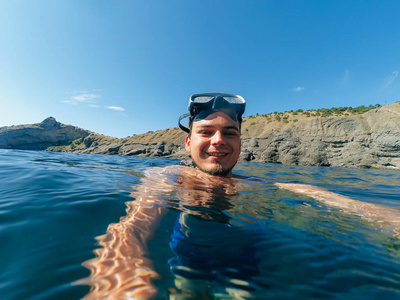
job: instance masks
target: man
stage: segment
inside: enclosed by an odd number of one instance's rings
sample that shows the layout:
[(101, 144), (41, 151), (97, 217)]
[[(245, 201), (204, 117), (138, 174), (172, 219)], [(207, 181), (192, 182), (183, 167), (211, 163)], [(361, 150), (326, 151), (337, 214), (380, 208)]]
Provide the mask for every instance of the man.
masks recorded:
[[(186, 151), (190, 153), (194, 163), (198, 169), (211, 175), (228, 177), (232, 177), (232, 170), (238, 159), (241, 148), (240, 130), (242, 119), (242, 115), (245, 109), (245, 100), (241, 97), (236, 95), (217, 93), (209, 93), (207, 94), (196, 94), (191, 96), (188, 108), (190, 113), (182, 116), (179, 120), (179, 125), (184, 131), (189, 132), (185, 143)], [(180, 120), (184, 117), (190, 115), (189, 129), (181, 125)]]
[[(196, 167), (195, 169), (179, 166), (147, 169), (143, 183), (132, 196), (136, 199), (128, 203), (127, 215), (121, 219), (119, 223), (110, 225), (105, 235), (98, 238), (101, 248), (95, 251), (97, 257), (84, 264), (92, 271), (91, 277), (80, 282), (92, 286), (92, 290), (84, 299), (123, 299), (128, 298), (149, 299), (158, 294), (152, 280), (158, 277), (149, 258), (148, 241), (153, 237), (162, 216), (168, 211), (165, 198), (173, 193), (175, 203), (178, 198), (181, 212), (171, 243), (171, 249), (177, 256), (169, 261), (171, 270), (175, 277), (175, 285), (177, 289), (195, 293), (195, 297), (203, 299), (211, 299), (209, 292), (213, 283), (212, 275), (224, 270), (242, 269), (256, 277), (257, 269), (251, 247), (255, 243), (251, 240), (246, 243), (240, 242), (238, 252), (246, 252), (244, 256), (221, 251), (210, 250), (215, 244), (224, 243), (224, 239), (210, 240), (214, 237), (203, 232), (208, 220), (213, 220), (214, 227), (241, 239), (247, 238), (240, 230), (229, 225), (229, 216), (215, 212), (222, 212), (232, 207), (229, 196), (238, 194), (237, 187), (240, 183), (233, 175), (232, 171), (239, 157), (241, 146), (240, 134), (242, 117), (245, 109), (245, 100), (240, 96), (219, 93), (193, 94), (189, 102), (189, 113), (180, 117), (178, 124), (188, 135), (185, 142), (186, 151), (189, 152)], [(377, 205), (360, 202), (319, 188), (307, 185), (283, 183), (275, 183), (278, 187), (315, 198), (328, 206), (336, 207), (368, 219), (383, 222), (397, 229), (400, 221), (399, 212)], [(244, 284), (235, 289), (236, 293), (246, 295), (249, 288), (254, 290), (251, 282), (241, 280), (235, 280)], [(189, 129), (180, 123), (183, 118), (189, 116)], [(215, 261), (220, 264), (220, 270), (213, 270)], [(194, 261), (190, 253), (197, 253)], [(210, 262), (211, 257), (219, 259)], [(172, 295), (180, 291), (170, 291)], [(178, 174), (179, 178), (171, 176)], [(223, 246), (218, 249), (227, 249)]]
[[(153, 236), (158, 227), (160, 220), (167, 211), (165, 201), (160, 200), (169, 194), (177, 193), (176, 197), (181, 200), (180, 207), (183, 211), (178, 222), (185, 222), (188, 214), (196, 215), (204, 219), (216, 219), (222, 223), (226, 222), (223, 215), (217, 215), (204, 211), (200, 212), (192, 211), (188, 213), (184, 207), (203, 207), (209, 210), (216, 209), (221, 211), (230, 206), (226, 196), (237, 194), (235, 187), (237, 182), (231, 179), (233, 177), (232, 170), (238, 159), (241, 147), (240, 132), (242, 118), (245, 108), (245, 100), (239, 96), (219, 93), (196, 94), (190, 97), (188, 109), (189, 113), (181, 116), (178, 123), (181, 128), (188, 133), (185, 143), (185, 147), (193, 159), (196, 169), (180, 166), (172, 166), (164, 168), (152, 168), (146, 171), (146, 177), (142, 180), (142, 184), (132, 196), (137, 200), (128, 203), (127, 215), (121, 219), (118, 224), (111, 224), (108, 228), (106, 234), (97, 238), (101, 247), (95, 251), (97, 257), (83, 264), (93, 272), (89, 278), (81, 280), (78, 284), (87, 284), (92, 286), (91, 292), (83, 299), (123, 299), (136, 296), (140, 299), (150, 299), (158, 293), (152, 281), (159, 276), (154, 270), (152, 262), (149, 258), (148, 242)], [(189, 116), (189, 128), (184, 127), (180, 122), (183, 118)], [(168, 177), (172, 174), (178, 174), (177, 182), (170, 182)], [(179, 263), (173, 261), (170, 266), (174, 270), (179, 269)], [(185, 240), (180, 237), (180, 241), (171, 241), (174, 245)], [(202, 298), (206, 298), (203, 291), (199, 291)], [(180, 251), (178, 247), (174, 247), (173, 251)]]

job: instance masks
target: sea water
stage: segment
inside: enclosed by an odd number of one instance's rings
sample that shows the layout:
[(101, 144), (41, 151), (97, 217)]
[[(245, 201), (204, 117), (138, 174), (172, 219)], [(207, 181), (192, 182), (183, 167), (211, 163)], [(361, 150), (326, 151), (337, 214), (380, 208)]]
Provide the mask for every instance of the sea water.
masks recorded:
[[(400, 211), (400, 174), (398, 170), (371, 170), (293, 166), (247, 162), (239, 162), (235, 168), (235, 174), (251, 177), (257, 183), (241, 189), (238, 195), (228, 199), (229, 205), (217, 212), (223, 219), (205, 221), (196, 219), (184, 221), (185, 226), (197, 226), (197, 237), (213, 242), (213, 249), (193, 256), (186, 253), (185, 264), (206, 268), (223, 270), (213, 284), (210, 295), (216, 299), (400, 299), (400, 242), (395, 228), (382, 227), (378, 222), (367, 220), (342, 210), (328, 207), (314, 199), (277, 188), (273, 183), (278, 182), (312, 184), (360, 201), (377, 204)], [(74, 284), (81, 279), (88, 277), (91, 272), (81, 264), (95, 257), (93, 251), (98, 248), (95, 238), (104, 234), (111, 223), (117, 223), (126, 213), (126, 202), (133, 201), (130, 193), (141, 184), (148, 168), (180, 164), (180, 160), (168, 159), (56, 153), (36, 151), (0, 150), (0, 299), (80, 299), (90, 292), (90, 286)], [(168, 194), (164, 197), (169, 200), (168, 211), (149, 247), (155, 270), (161, 276), (154, 283), (158, 290), (158, 299), (166, 299), (180, 288), (176, 275), (186, 248), (177, 251), (176, 247), (182, 240), (176, 230), (177, 220), (182, 217), (182, 212)], [(198, 288), (188, 280), (186, 289)]]

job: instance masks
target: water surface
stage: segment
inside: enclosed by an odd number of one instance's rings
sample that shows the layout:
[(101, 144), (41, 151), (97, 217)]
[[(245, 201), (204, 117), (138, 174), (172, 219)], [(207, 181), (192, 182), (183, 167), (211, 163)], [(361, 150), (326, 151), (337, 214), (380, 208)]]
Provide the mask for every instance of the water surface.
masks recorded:
[[(399, 239), (393, 235), (394, 230), (320, 203), (312, 198), (276, 188), (272, 182), (306, 183), (319, 186), (354, 199), (400, 210), (400, 172), (393, 170), (367, 170), (292, 166), (252, 163), (238, 163), (234, 173), (261, 179), (266, 183), (241, 187), (238, 195), (224, 197), (227, 205), (205, 209), (188, 205), (185, 212), (180, 208), (174, 195), (165, 195), (167, 213), (149, 248), (155, 268), (161, 279), (154, 281), (159, 290), (158, 298), (163, 299), (172, 291), (179, 293), (179, 288), (195, 289), (188, 277), (192, 276), (191, 270), (207, 271), (214, 276), (210, 288), (210, 297), (227, 299), (236, 297), (266, 299), (400, 299)], [(88, 286), (71, 284), (90, 275), (90, 271), (81, 264), (95, 257), (92, 251), (99, 247), (94, 238), (104, 234), (111, 223), (117, 223), (126, 213), (126, 203), (135, 200), (130, 195), (141, 183), (148, 168), (179, 164), (179, 160), (166, 159), (4, 150), (0, 150), (0, 256), (0, 294), (2, 299), (80, 299), (90, 291)], [(194, 256), (187, 252), (198, 240), (214, 246)], [(194, 211), (200, 211), (201, 216), (212, 215), (211, 219), (195, 217)], [(185, 228), (191, 228), (190, 235), (181, 237), (186, 234)], [(192, 266), (188, 273), (181, 266)]]

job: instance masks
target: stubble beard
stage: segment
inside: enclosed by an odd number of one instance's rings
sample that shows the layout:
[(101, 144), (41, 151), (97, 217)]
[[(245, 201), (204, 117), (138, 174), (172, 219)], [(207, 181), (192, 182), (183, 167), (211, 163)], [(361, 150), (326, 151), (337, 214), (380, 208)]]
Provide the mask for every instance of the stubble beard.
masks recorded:
[(203, 172), (209, 174), (209, 175), (225, 177), (230, 174), (235, 165), (229, 168), (225, 168), (225, 169), (220, 165), (216, 165), (213, 169), (209, 170), (201, 168), (196, 165), (197, 168)]

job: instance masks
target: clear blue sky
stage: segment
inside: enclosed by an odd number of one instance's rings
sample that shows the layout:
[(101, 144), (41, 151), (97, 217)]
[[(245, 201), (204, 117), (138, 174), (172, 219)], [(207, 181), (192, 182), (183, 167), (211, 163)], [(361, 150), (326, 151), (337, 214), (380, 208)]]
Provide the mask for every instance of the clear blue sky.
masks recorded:
[(34, 0), (0, 0), (0, 126), (37, 123), (51, 115), (64, 124), (71, 124), (106, 135), (122, 137), (176, 126), (178, 117), (185, 112), (189, 96), (194, 93), (217, 91), (240, 94), (247, 100), (247, 115), (289, 110), (382, 104), (389, 104), (400, 100), (400, 1), (332, 1), (204, 0), (200, 1), (182, 0), (161, 1), (157, 0)]

